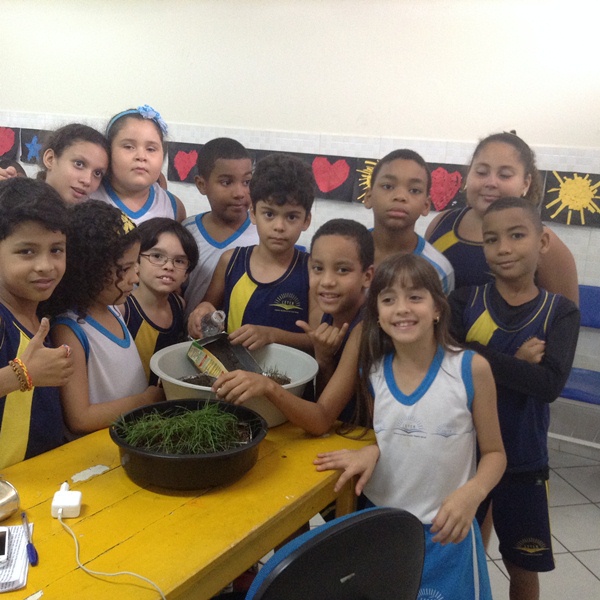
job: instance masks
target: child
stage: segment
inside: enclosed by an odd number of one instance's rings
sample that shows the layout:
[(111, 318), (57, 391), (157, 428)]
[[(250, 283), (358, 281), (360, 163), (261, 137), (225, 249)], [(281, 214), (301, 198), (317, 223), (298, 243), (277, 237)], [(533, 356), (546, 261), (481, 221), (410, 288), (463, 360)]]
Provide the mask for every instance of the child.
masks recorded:
[(170, 217), (180, 222), (185, 219), (185, 209), (180, 200), (157, 184), (163, 163), (165, 154), (164, 136), (167, 132), (167, 126), (158, 112), (146, 105), (133, 109), (129, 109), (117, 114), (109, 121), (106, 133), (110, 146), (111, 153), (110, 170), (99, 189), (90, 196), (115, 206), (137, 224), (154, 217)]
[(311, 219), (311, 209), (314, 198), (314, 181), (310, 167), (297, 158), (286, 155), (269, 155), (258, 162), (250, 186), (252, 206), (250, 217), (258, 229), (259, 245), (229, 250), (221, 256), (203, 302), (192, 312), (188, 321), (188, 332), (195, 337), (201, 337), (201, 317), (223, 306), (227, 316), (227, 329), (231, 342), (253, 350), (275, 342), (303, 349), (313, 349), (310, 339), (296, 324), (297, 320), (308, 321), (309, 311), (308, 255), (294, 247), (301, 233), (309, 227)]
[[(333, 219), (321, 226), (313, 236), (309, 264), (310, 291), (324, 314), (320, 325), (313, 330), (307, 323), (298, 322), (312, 340), (319, 365), (318, 386), (319, 397), (316, 403), (306, 401), (295, 396), (263, 375), (237, 370), (219, 377), (212, 388), (218, 396), (231, 402), (240, 403), (257, 395), (265, 396), (272, 402), (294, 423), (317, 435), (325, 433), (338, 418), (345, 422), (350, 422), (354, 414), (354, 396), (350, 387), (350, 395), (344, 396), (335, 384), (335, 377), (349, 380), (348, 373), (356, 372), (357, 350), (355, 342), (359, 339), (362, 310), (373, 274), (373, 242), (371, 234), (362, 224), (346, 219)], [(354, 356), (354, 364), (348, 367), (348, 359)], [(343, 356), (346, 364), (337, 372)], [(334, 377), (334, 384), (327, 384)]]
[(375, 247), (375, 267), (387, 257), (396, 252), (411, 253), (422, 256), (434, 266), (441, 280), (444, 292), (448, 294), (454, 287), (454, 272), (451, 264), (444, 256), (415, 232), (414, 227), (419, 216), (426, 216), (430, 209), (431, 174), (427, 165), (421, 156), (412, 150), (400, 149), (392, 152), (381, 159), (373, 169), (370, 186), (364, 202), (365, 206), (372, 209), (374, 214), (373, 236)]
[[(318, 470), (342, 469), (336, 490), (357, 474), (356, 494), (363, 492), (372, 504), (402, 508), (416, 515), (424, 524), (426, 547), (421, 594), (428, 597), (455, 599), (491, 598), (485, 555), (474, 516), (478, 505), (499, 480), (506, 465), (497, 416), (493, 378), (487, 361), (473, 352), (458, 350), (447, 332), (450, 312), (436, 271), (429, 262), (418, 256), (396, 254), (383, 261), (375, 273), (365, 308), (360, 358), (360, 393), (372, 414), (377, 443), (357, 451), (342, 451), (320, 454), (315, 461)], [(476, 467), (475, 445), (479, 446), (480, 460)]]
[(88, 196), (97, 190), (108, 168), (109, 154), (109, 148), (107, 140), (101, 133), (90, 127), (82, 124), (75, 123), (64, 126), (52, 133), (45, 144), (42, 155), (42, 168), (37, 176), (56, 189), (66, 203), (75, 204), (86, 200)]
[(238, 141), (228, 138), (216, 138), (204, 144), (198, 152), (197, 163), (198, 176), (194, 179), (199, 192), (207, 197), (211, 210), (188, 218), (182, 223), (194, 237), (198, 246), (200, 256), (198, 265), (190, 274), (184, 293), (186, 304), (185, 316), (187, 320), (192, 310), (203, 300), (220, 257), (224, 252), (237, 246), (253, 245), (258, 243), (258, 234), (248, 215), (250, 204), (249, 185), (252, 174), (252, 162), (248, 152)]
[(68, 344), (72, 349), (75, 374), (61, 389), (61, 399), (67, 425), (73, 434), (83, 434), (109, 426), (120, 415), (134, 408), (162, 400), (164, 396), (162, 390), (155, 386), (149, 386), (138, 352), (119, 312), (113, 305), (123, 303), (138, 281), (139, 234), (134, 224), (119, 209), (101, 202), (91, 200), (71, 208), (71, 230), (68, 240), (67, 270), (64, 278), (45, 309), (53, 316), (71, 309), (53, 323), (52, 336), (55, 345)]
[(500, 550), (511, 580), (510, 589), (511, 598), (539, 598), (539, 572), (554, 569), (549, 521), (547, 491), (548, 469), (547, 434), (549, 422), (549, 404), (559, 396), (570, 372), (579, 330), (579, 311), (571, 301), (537, 287), (534, 278), (540, 256), (548, 252), (550, 240), (537, 211), (527, 199), (511, 197), (499, 199), (490, 204), (483, 217), (483, 247), (488, 265), (495, 278), (495, 283), (456, 290), (450, 297), (453, 316), (453, 328), (458, 339), (466, 342), (490, 361), (497, 388), (500, 425), (507, 454), (507, 473), (479, 510), (478, 518), (483, 518), (491, 500), (493, 520), (500, 543)]
[(119, 308), (129, 331), (133, 337), (141, 359), (144, 370), (150, 384), (155, 385), (159, 382), (157, 376), (150, 372), (150, 358), (158, 350), (181, 341), (184, 335), (183, 300), (177, 293), (198, 261), (198, 249), (192, 235), (180, 223), (168, 218), (156, 217), (140, 224), (137, 229), (140, 236), (141, 244), (139, 259), (139, 284)]
[(68, 348), (62, 347), (54, 349), (46, 347), (45, 340), (49, 330), (48, 318), (39, 319), (37, 315), (38, 304), (50, 297), (65, 271), (66, 259), (65, 255), (68, 214), (59, 195), (49, 186), (42, 182), (16, 177), (0, 183), (0, 469), (59, 446), (63, 443), (63, 419), (57, 386), (65, 384), (73, 373), (73, 362)]
[(27, 174), (21, 164), (16, 160), (9, 159), (5, 158), (0, 158), (0, 180), (9, 178), (14, 177), (21, 177), (26, 178)]
[(365, 226), (355, 221), (347, 219), (332, 219), (320, 227), (314, 235), (311, 242), (309, 265), (309, 280), (311, 293), (323, 315), (320, 325), (314, 330), (306, 323), (299, 323), (308, 335), (314, 346), (315, 357), (319, 365), (318, 384), (318, 392), (322, 390), (331, 377), (337, 366), (349, 335), (357, 324), (362, 320), (362, 309), (373, 274), (374, 248), (372, 236)]
[[(467, 174), (465, 186), (467, 207), (441, 212), (429, 225), (425, 236), (454, 266), (456, 277), (456, 288), (475, 285), (482, 285), (494, 280), (484, 256), (482, 234), (482, 219), (487, 207), (500, 197), (523, 196), (534, 206), (539, 206), (543, 191), (534, 153), (528, 145), (514, 133), (505, 132), (491, 135), (480, 141), (475, 150)], [(549, 238), (548, 248), (538, 264), (537, 280), (540, 286), (554, 293), (559, 293), (578, 303), (578, 285), (576, 265), (571, 252), (552, 230), (546, 228)]]

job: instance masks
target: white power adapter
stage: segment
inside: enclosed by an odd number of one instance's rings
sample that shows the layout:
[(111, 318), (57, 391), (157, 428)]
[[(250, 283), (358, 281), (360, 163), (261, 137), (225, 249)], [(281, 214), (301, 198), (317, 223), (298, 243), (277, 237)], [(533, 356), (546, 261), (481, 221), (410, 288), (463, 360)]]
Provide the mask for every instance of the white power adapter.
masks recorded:
[(69, 484), (65, 481), (54, 495), (51, 507), (51, 513), (52, 517), (57, 518), (59, 517), (59, 510), (62, 509), (62, 517), (68, 518), (77, 517), (79, 516), (81, 508), (82, 496), (82, 492), (70, 490)]

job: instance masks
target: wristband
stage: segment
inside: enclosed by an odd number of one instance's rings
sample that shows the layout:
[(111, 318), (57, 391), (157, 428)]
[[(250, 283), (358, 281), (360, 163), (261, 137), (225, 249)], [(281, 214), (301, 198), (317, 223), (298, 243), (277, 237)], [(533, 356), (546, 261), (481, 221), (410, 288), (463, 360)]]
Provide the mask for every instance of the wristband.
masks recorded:
[(16, 357), (14, 360), (9, 362), (11, 367), (17, 376), (21, 385), (20, 390), (23, 392), (32, 390), (34, 386), (31, 377), (25, 364), (20, 358)]

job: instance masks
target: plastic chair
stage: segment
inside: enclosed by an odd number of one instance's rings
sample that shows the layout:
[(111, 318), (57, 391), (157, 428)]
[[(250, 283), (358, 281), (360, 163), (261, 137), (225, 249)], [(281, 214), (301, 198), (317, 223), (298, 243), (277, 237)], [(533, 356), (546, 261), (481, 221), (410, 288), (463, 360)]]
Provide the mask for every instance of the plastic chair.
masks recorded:
[(415, 516), (404, 510), (382, 507), (374, 507), (343, 516), (299, 536), (277, 551), (261, 570), (248, 591), (246, 600), (414, 600), (419, 590), (425, 550), (423, 526)]

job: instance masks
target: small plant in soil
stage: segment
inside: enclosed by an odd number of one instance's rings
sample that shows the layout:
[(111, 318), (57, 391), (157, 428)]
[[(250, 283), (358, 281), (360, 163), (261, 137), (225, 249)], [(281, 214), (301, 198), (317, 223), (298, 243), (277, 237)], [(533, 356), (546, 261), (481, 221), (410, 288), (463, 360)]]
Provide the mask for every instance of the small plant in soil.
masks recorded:
[(215, 404), (207, 403), (204, 407), (194, 410), (187, 410), (171, 415), (153, 411), (143, 414), (139, 419), (126, 421), (121, 417), (115, 422), (115, 430), (118, 436), (131, 446), (162, 454), (179, 455), (205, 454), (226, 451), (246, 444), (252, 440), (252, 432), (249, 423), (240, 421), (236, 415), (223, 411)]
[(267, 367), (263, 374), (267, 377), (271, 379), (280, 385), (286, 385), (290, 383), (291, 379), (284, 373), (279, 370), (275, 367)]

